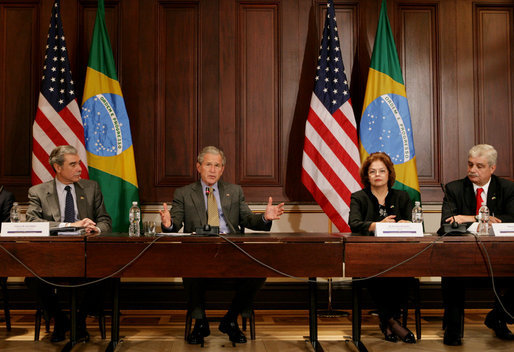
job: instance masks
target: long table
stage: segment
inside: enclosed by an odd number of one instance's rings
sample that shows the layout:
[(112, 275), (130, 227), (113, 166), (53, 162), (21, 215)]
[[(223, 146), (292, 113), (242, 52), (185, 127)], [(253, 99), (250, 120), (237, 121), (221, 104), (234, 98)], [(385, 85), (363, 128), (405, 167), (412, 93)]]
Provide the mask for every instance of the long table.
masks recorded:
[[(344, 250), (345, 276), (354, 278), (372, 276), (396, 265), (424, 250), (419, 256), (379, 276), (384, 277), (407, 277), (430, 276), (465, 277), (489, 277), (487, 258), (486, 252), (490, 259), (494, 276), (514, 277), (514, 237), (479, 236), (480, 243), (472, 235), (445, 237), (432, 236), (418, 237), (384, 237), (360, 236), (345, 234), (344, 239)], [(361, 340), (361, 311), (360, 307), (361, 285), (355, 283), (352, 287), (353, 302), (352, 307), (352, 341), (360, 352), (368, 351)]]
[[(111, 234), (87, 237), (86, 249), (87, 257), (86, 277), (91, 278), (105, 277), (119, 270), (145, 250), (143, 254), (122, 271), (114, 277), (208, 277), (212, 278), (269, 277), (282, 277), (284, 273), (298, 277), (309, 277), (309, 341), (316, 351), (323, 351), (317, 336), (317, 316), (316, 277), (343, 277), (342, 259), (343, 255), (343, 236), (323, 233), (251, 233), (245, 235), (230, 235), (225, 239), (220, 237), (168, 236), (156, 239), (151, 237), (140, 237), (130, 238), (125, 235)], [(119, 341), (119, 304), (117, 298), (118, 288), (115, 284), (111, 341), (107, 350), (113, 351)], [(255, 259), (277, 270), (276, 271), (255, 261)]]
[[(514, 237), (480, 237), (483, 247), (471, 236), (447, 237), (427, 236), (419, 238), (383, 238), (342, 234), (312, 233), (251, 233), (244, 235), (228, 236), (226, 240), (220, 237), (201, 237), (182, 235), (178, 236), (129, 238), (126, 234), (106, 234), (82, 237), (0, 237), (0, 244), (9, 254), (0, 249), (0, 276), (33, 276), (32, 272), (18, 262), (22, 262), (40, 277), (77, 277), (87, 279), (105, 277), (119, 270), (115, 277), (282, 277), (282, 272), (299, 277), (309, 277), (309, 340), (315, 350), (322, 350), (317, 337), (316, 302), (316, 277), (366, 277), (376, 274), (401, 262), (424, 250), (420, 255), (404, 264), (381, 275), (391, 277), (446, 276), (489, 277), (484, 247), (489, 255), (495, 276), (514, 276)], [(360, 285), (353, 285), (352, 340), (360, 351), (367, 351), (360, 338)], [(116, 298), (113, 309), (114, 313), (111, 338), (108, 350), (114, 350), (119, 341), (119, 303)], [(75, 309), (72, 309), (72, 332), (69, 347), (76, 343)], [(278, 270), (278, 272), (258, 263), (248, 255)], [(114, 298), (120, 285), (116, 284)], [(248, 253), (241, 252), (234, 244)]]

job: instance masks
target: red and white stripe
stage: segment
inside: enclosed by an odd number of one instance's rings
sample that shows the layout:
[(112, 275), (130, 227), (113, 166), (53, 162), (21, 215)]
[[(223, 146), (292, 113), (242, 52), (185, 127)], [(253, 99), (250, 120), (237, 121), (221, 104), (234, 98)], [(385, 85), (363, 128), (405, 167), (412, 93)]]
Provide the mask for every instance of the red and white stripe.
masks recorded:
[(329, 218), (341, 232), (349, 232), (348, 219), (351, 194), (361, 189), (361, 185), (359, 173), (360, 165), (360, 159), (355, 118), (350, 99), (331, 115), (314, 92), (311, 99), (311, 105), (306, 125), (302, 167), (302, 181)]
[(33, 126), (33, 142), (32, 165), (32, 184), (34, 185), (51, 180), (55, 174), (48, 161), (50, 153), (56, 146), (65, 145), (71, 145), (76, 148), (81, 159), (82, 165), (82, 178), (88, 178), (87, 158), (84, 139), (84, 131), (80, 112), (77, 101), (78, 100), (74, 99), (58, 113), (40, 92), (38, 104), (38, 108)]

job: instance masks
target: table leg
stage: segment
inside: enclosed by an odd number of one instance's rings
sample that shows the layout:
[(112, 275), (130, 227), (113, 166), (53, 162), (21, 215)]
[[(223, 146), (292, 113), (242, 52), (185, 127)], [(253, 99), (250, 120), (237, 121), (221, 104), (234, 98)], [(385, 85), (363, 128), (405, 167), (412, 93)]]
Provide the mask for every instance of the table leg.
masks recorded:
[(360, 301), (362, 292), (361, 283), (353, 281), (352, 286), (352, 302), (353, 300), (352, 309), (352, 341), (354, 345), (355, 345), (359, 352), (368, 352), (361, 340), (361, 312)]
[(120, 315), (119, 306), (119, 293), (120, 279), (116, 277), (113, 281), (113, 303), (112, 312), (111, 335), (111, 340), (109, 344), (106, 349), (106, 352), (113, 352), (116, 348), (119, 342)]
[(309, 341), (316, 352), (322, 352), (323, 349), (318, 340), (317, 327), (317, 283), (316, 278), (309, 278)]
[(71, 322), (70, 341), (63, 347), (62, 352), (66, 352), (71, 351), (71, 350), (77, 343), (77, 295), (76, 291), (77, 289), (75, 287), (71, 289), (71, 310), (70, 314)]

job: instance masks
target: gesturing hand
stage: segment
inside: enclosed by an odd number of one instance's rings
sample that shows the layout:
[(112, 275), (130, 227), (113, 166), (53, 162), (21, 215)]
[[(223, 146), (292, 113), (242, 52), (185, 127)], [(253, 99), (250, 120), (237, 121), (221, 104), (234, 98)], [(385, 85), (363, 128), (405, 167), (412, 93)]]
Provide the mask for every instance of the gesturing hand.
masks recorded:
[(171, 216), (167, 206), (167, 203), (163, 203), (163, 210), (159, 210), (160, 215), (161, 219), (161, 223), (166, 227), (170, 227), (171, 225)]
[(276, 220), (280, 218), (284, 211), (283, 209), (284, 203), (281, 203), (275, 206), (272, 205), (272, 198), (270, 195), (268, 202), (265, 212), (264, 217), (267, 221)]

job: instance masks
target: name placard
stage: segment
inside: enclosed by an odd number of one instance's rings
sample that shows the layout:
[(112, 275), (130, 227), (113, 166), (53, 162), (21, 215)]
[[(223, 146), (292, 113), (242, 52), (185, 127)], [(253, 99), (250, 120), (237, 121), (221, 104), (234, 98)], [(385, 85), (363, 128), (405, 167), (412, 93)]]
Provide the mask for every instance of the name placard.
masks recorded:
[(514, 238), (514, 223), (493, 223), (492, 226), (493, 232), (495, 236), (513, 236)]
[(19, 223), (3, 222), (2, 227), (1, 236), (49, 236), (49, 222), (17, 222)]
[(376, 225), (375, 236), (380, 237), (423, 237), (423, 230), (422, 223), (385, 223), (377, 222)]

